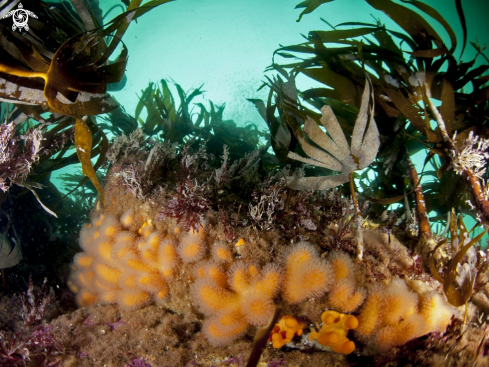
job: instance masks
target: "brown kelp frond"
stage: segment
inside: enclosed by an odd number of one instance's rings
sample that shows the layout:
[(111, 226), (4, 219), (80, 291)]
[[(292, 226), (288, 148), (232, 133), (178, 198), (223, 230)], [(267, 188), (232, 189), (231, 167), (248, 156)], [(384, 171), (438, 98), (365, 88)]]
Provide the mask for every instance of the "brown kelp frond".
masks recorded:
[(262, 353), (268, 341), (270, 335), (275, 325), (279, 318), (281, 313), (281, 309), (275, 306), (274, 312), (269, 321), (268, 324), (258, 329), (255, 335), (251, 352), (247, 362), (246, 367), (256, 367), (258, 364)]
[[(435, 248), (429, 261), (430, 270), (433, 276), (443, 284), (443, 288), (449, 302), (453, 305), (457, 307), (464, 305), (467, 307), (467, 303), (472, 293), (475, 280), (477, 275), (478, 263), (478, 256), (473, 246), (478, 243), (487, 232), (489, 227), (473, 238), (468, 237), (471, 231), (468, 231), (461, 216), (458, 217), (458, 225), (457, 218), (454, 208), (452, 210), (449, 221), (446, 225), (450, 227), (450, 249), (452, 254), (451, 259), (444, 272), (444, 277), (442, 277), (436, 268), (434, 260), (434, 255), (437, 250), (447, 242), (447, 240), (441, 241)], [(456, 288), (452, 283), (457, 282)], [(464, 258), (467, 260), (462, 264)]]
[[(141, 0), (132, 0), (126, 11), (102, 27), (95, 28), (94, 17), (89, 8), (77, 1), (75, 7), (83, 23), (75, 21), (81, 29), (67, 29), (68, 33), (54, 38), (59, 45), (33, 43), (31, 39), (24, 36), (6, 37), (5, 57), (0, 64), (0, 100), (19, 104), (40, 105), (44, 111), (48, 110), (52, 112), (74, 117), (75, 131), (75, 144), (78, 158), (82, 165), (83, 171), (95, 186), (104, 202), (103, 192), (94, 171), (103, 163), (108, 146), (108, 140), (100, 128), (93, 122), (89, 126), (81, 117), (111, 112), (118, 104), (106, 93), (108, 84), (122, 80), (127, 61), (127, 50), (123, 44), (120, 54), (114, 63), (107, 62), (120, 43), (121, 39), (131, 22), (155, 7), (173, 0), (153, 0), (141, 7)], [(64, 14), (61, 18), (59, 12), (45, 6), (39, 10), (55, 24), (74, 16)], [(97, 131), (102, 140), (99, 152), (95, 152), (92, 137), (93, 131)], [(94, 168), (91, 159), (95, 154), (101, 154)], [(41, 27), (40, 33), (45, 33), (47, 28)], [(83, 33), (83, 26), (90, 30)]]
[(374, 104), (370, 104), (371, 98), (370, 85), (366, 83), (359, 112), (356, 121), (352, 136), (350, 148), (339, 123), (330, 107), (326, 105), (321, 108), (322, 116), (320, 120), (329, 135), (319, 128), (316, 122), (308, 117), (304, 124), (304, 132), (295, 129), (294, 133), (304, 151), (310, 158), (305, 158), (294, 152), (289, 152), (288, 157), (305, 163), (341, 172), (339, 175), (320, 177), (289, 177), (288, 186), (296, 190), (323, 190), (335, 187), (349, 180), (349, 176), (353, 171), (363, 169), (373, 162), (377, 154), (380, 145), (379, 134), (373, 115)]
[(297, 22), (299, 22), (304, 14), (309, 14), (322, 4), (333, 1), (334, 0), (305, 0), (296, 6), (296, 8), (305, 8), (301, 13), (298, 19), (297, 18)]
[[(297, 107), (297, 92), (295, 86), (294, 75), (290, 75), (283, 71), (283, 75), (288, 79), (285, 82), (278, 76), (272, 79), (268, 78), (269, 83), (264, 83), (262, 87), (268, 85), (270, 89), (267, 101), (267, 106), (261, 99), (247, 99), (255, 105), (255, 106), (268, 127), (270, 134), (270, 144), (275, 154), (275, 158), (281, 163), (286, 163), (288, 159), (287, 155), (290, 150), (294, 151), (297, 140), (291, 133), (290, 129), (287, 125), (286, 119), (282, 118), (284, 114), (283, 105), (288, 104)], [(274, 112), (278, 109), (281, 118), (276, 117)], [(272, 100), (275, 95), (275, 101)]]

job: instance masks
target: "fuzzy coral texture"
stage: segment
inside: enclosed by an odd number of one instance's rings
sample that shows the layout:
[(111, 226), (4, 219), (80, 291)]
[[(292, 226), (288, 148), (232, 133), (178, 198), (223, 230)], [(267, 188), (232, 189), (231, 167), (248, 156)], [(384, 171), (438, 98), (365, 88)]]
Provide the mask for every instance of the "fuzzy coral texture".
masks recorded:
[[(381, 352), (433, 331), (441, 332), (447, 327), (454, 311), (439, 293), (430, 290), (414, 291), (403, 279), (395, 278), (386, 285), (379, 282), (366, 286), (359, 275), (360, 269), (346, 252), (334, 252), (323, 258), (310, 242), (302, 241), (287, 247), (274, 262), (264, 265), (239, 253), (246, 240), (240, 240), (240, 247), (233, 246), (216, 238), (211, 225), (202, 224), (199, 231), (186, 232), (172, 222), (161, 221), (156, 228), (147, 212), (126, 208), (121, 214), (98, 210), (93, 216), (91, 222), (84, 227), (80, 235), (80, 246), (85, 251), (75, 256), (69, 285), (76, 294), (80, 306), (117, 303), (122, 311), (130, 311), (155, 303), (183, 315), (189, 321), (198, 321), (203, 313), (202, 333), (211, 345), (217, 347), (229, 345), (244, 336), (252, 326), (265, 325), (278, 305), (294, 314), (314, 322), (320, 322), (317, 313), (329, 309), (348, 314), (360, 311), (355, 331), (359, 339), (375, 352)], [(351, 325), (340, 336), (349, 343), (345, 348), (332, 348), (337, 352), (350, 354), (356, 345), (345, 337)], [(323, 326), (318, 332), (314, 331), (310, 339), (327, 340), (330, 328)], [(311, 302), (315, 303), (314, 310), (308, 310)], [(332, 342), (319, 344), (331, 346)]]

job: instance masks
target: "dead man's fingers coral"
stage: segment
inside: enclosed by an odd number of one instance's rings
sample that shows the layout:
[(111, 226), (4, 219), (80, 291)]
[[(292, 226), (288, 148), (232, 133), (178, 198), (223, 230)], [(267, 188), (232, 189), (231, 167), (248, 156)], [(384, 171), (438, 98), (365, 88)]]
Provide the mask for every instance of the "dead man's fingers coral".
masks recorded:
[(268, 296), (252, 288), (243, 294), (241, 298), (240, 305), (240, 309), (245, 319), (249, 324), (258, 326), (267, 324), (267, 323), (273, 315), (275, 310), (275, 306), (272, 299)]
[(330, 304), (333, 308), (343, 312), (349, 313), (355, 311), (363, 302), (365, 298), (365, 290), (361, 288), (357, 288), (355, 282), (351, 279), (345, 278), (333, 284), (332, 290), (330, 291), (328, 299)]
[(395, 277), (387, 287), (384, 296), (384, 311), (383, 322), (389, 325), (396, 325), (403, 319), (417, 311), (418, 296), (408, 288), (404, 280)]
[(385, 286), (379, 283), (371, 287), (368, 292), (368, 296), (362, 307), (361, 312), (359, 316), (357, 316), (359, 322), (359, 326), (355, 330), (359, 335), (365, 338), (370, 335), (377, 330), (382, 319), (383, 308), (382, 308), (385, 291)]
[(354, 280), (355, 274), (355, 264), (348, 254), (341, 251), (333, 252), (329, 258), (329, 261), (332, 267), (333, 271), (334, 281), (337, 282), (341, 280), (346, 278)]
[(330, 290), (332, 281), (332, 270), (330, 265), (325, 260), (318, 257), (316, 252), (312, 246), (305, 242), (301, 242), (294, 246), (287, 252), (285, 261), (286, 265), (286, 269), (284, 287), (284, 296), (287, 301), (292, 304), (297, 303), (312, 297), (320, 297)]
[(186, 234), (181, 238), (177, 249), (179, 255), (181, 259), (184, 263), (188, 263), (200, 261), (204, 257), (206, 249), (205, 242), (205, 238), (203, 234), (203, 230), (202, 227), (199, 233), (195, 232)]
[(221, 346), (228, 345), (240, 337), (243, 336), (249, 326), (238, 311), (234, 310), (224, 310), (205, 320), (203, 324), (202, 331), (209, 343), (214, 346)]
[(234, 293), (219, 286), (212, 280), (204, 278), (205, 279), (198, 279), (193, 285), (192, 289), (194, 301), (203, 313), (207, 315), (211, 315), (220, 310), (231, 307), (236, 309), (240, 298)]
[(228, 286), (228, 277), (221, 264), (211, 261), (203, 261), (195, 265), (194, 275), (195, 279), (208, 279), (215, 282), (215, 284), (219, 286), (224, 288)]
[(444, 332), (451, 321), (452, 316), (456, 312), (455, 308), (450, 305), (444, 300), (442, 296), (435, 291), (429, 291), (420, 295), (419, 313), (424, 318), (424, 329), (425, 333), (432, 332)]
[(211, 253), (213, 260), (219, 263), (231, 263), (234, 259), (234, 258), (230, 249), (228, 245), (221, 241), (218, 241), (213, 244), (211, 251)]

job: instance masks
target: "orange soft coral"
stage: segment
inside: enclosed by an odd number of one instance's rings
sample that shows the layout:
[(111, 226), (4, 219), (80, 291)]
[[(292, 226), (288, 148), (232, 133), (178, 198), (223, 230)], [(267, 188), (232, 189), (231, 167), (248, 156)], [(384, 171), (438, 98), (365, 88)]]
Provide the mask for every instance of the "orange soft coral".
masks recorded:
[[(350, 354), (356, 345), (347, 338), (348, 330), (358, 327), (357, 332), (363, 341), (379, 350), (403, 344), (409, 340), (432, 331), (443, 331), (449, 322), (453, 311), (437, 292), (428, 292), (419, 296), (409, 288), (404, 280), (395, 279), (387, 286), (378, 284), (371, 287), (366, 303), (364, 290), (359, 286), (356, 274), (357, 266), (347, 254), (338, 252), (326, 259), (320, 257), (314, 246), (305, 241), (290, 246), (279, 262), (262, 267), (258, 264), (236, 260), (233, 253), (239, 249), (217, 240), (209, 249), (206, 228), (202, 225), (198, 231), (182, 232), (175, 226), (161, 232), (148, 218), (137, 231), (142, 218), (129, 209), (119, 218), (110, 214), (95, 215), (90, 224), (84, 226), (80, 234), (80, 245), (84, 252), (75, 256), (68, 285), (75, 292), (80, 306), (86, 306), (95, 302), (108, 303), (118, 302), (122, 309), (129, 310), (141, 307), (151, 302), (164, 303), (174, 283), (182, 280), (177, 274), (181, 267), (192, 276), (186, 278), (191, 284), (193, 301), (206, 316), (202, 330), (210, 343), (217, 346), (229, 344), (244, 334), (249, 326), (260, 326), (268, 322), (276, 307), (275, 302), (279, 292), (282, 302), (292, 304), (304, 302), (313, 297), (325, 297), (320, 301), (328, 304), (337, 311), (325, 311), (322, 316), (323, 325), (320, 331), (311, 333), (311, 338), (339, 353)], [(287, 314), (275, 325), (271, 338), (274, 347), (279, 348), (301, 333), (306, 324)], [(336, 312), (352, 312), (362, 306), (359, 317)], [(235, 246), (241, 246), (246, 242), (241, 238)]]
[(70, 288), (78, 293), (77, 299), (80, 306), (85, 306), (98, 301), (102, 303), (119, 303), (122, 308), (129, 310), (144, 306), (152, 300), (157, 302), (165, 298), (169, 291), (165, 278), (170, 274), (178, 259), (171, 237), (165, 237), (160, 233), (156, 231), (150, 220), (145, 221), (138, 234), (133, 231), (128, 231), (127, 227), (134, 223), (134, 215), (133, 211), (128, 211), (120, 218), (110, 215), (102, 214), (94, 217), (89, 225), (85, 225), (79, 238), (84, 252), (75, 255), (73, 272), (69, 281)]
[(242, 334), (249, 325), (262, 325), (267, 323), (274, 311), (275, 306), (272, 298), (277, 294), (281, 277), (280, 269), (274, 265), (269, 265), (260, 270), (256, 265), (237, 262), (229, 269), (227, 279), (223, 277), (222, 269), (214, 262), (208, 262), (197, 264), (196, 279), (193, 288), (193, 298), (203, 313), (210, 317), (204, 324), (205, 333), (212, 345), (222, 345), (230, 343)]
[(350, 354), (355, 348), (355, 344), (347, 338), (348, 330), (355, 329), (358, 325), (358, 321), (356, 317), (352, 315), (342, 314), (332, 310), (324, 311), (321, 317), (323, 324), (319, 332), (311, 331), (310, 340), (316, 339), (320, 345), (331, 347), (335, 353)]
[(324, 260), (318, 257), (317, 251), (308, 243), (303, 241), (291, 247), (286, 255), (285, 263), (286, 271), (284, 295), (287, 302), (292, 304), (297, 303), (312, 297), (319, 297), (325, 294), (330, 288), (332, 280), (332, 270), (329, 264)]

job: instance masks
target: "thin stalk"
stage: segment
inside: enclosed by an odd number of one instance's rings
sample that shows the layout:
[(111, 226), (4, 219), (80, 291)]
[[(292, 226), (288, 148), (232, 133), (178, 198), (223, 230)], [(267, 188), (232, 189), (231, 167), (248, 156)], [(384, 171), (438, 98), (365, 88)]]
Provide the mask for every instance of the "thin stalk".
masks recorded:
[(353, 179), (353, 172), (351, 172), (349, 176), (350, 180), (350, 188), (354, 206), (356, 212), (357, 232), (356, 238), (357, 242), (357, 260), (361, 261), (363, 258), (364, 247), (363, 242), (363, 228), (361, 211), (360, 211), (356, 194), (355, 185)]
[(425, 201), (421, 184), (420, 184), (418, 175), (416, 170), (408, 154), (406, 154), (406, 161), (408, 170), (413, 184), (415, 188), (415, 197), (416, 209), (416, 214), (419, 224), (419, 236), (422, 236), (426, 239), (431, 239), (432, 237)]

